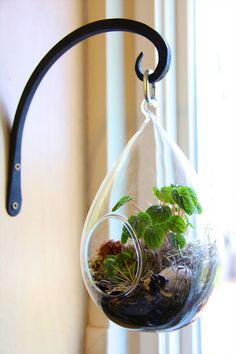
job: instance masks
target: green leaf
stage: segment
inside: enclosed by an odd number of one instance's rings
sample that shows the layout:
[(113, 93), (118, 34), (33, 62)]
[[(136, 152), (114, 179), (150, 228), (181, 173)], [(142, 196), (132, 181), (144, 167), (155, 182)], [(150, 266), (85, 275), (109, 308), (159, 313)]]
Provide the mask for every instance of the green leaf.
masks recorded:
[(151, 248), (158, 248), (162, 245), (164, 238), (164, 233), (160, 228), (159, 230), (153, 226), (149, 225), (145, 230), (144, 235), (144, 240), (147, 246)]
[(154, 196), (158, 199), (160, 199), (160, 191), (157, 187), (153, 187), (152, 191), (153, 191)]
[(124, 225), (122, 229), (121, 239), (121, 243), (124, 244), (125, 244), (130, 236), (130, 235), (126, 227)]
[(104, 261), (104, 268), (109, 277), (113, 276), (114, 266), (116, 261), (115, 260), (115, 256), (108, 256), (110, 257), (106, 257)]
[(203, 213), (202, 212), (202, 208), (198, 200), (196, 193), (193, 189), (194, 188), (184, 186), (180, 186), (178, 189), (181, 196), (186, 209), (190, 206), (188, 205), (191, 204), (191, 206), (190, 208), (192, 212), (193, 213), (188, 215), (191, 215), (196, 212), (199, 214)]
[[(139, 238), (143, 237), (146, 227), (151, 224), (151, 219), (149, 215), (147, 213), (143, 212), (139, 212), (137, 216), (133, 215), (128, 218), (128, 222), (134, 230), (136, 233), (138, 238)], [(127, 241), (129, 237), (131, 237), (130, 233), (129, 232), (125, 226), (124, 226), (122, 230), (121, 241), (121, 243), (125, 244)]]
[(182, 198), (179, 193), (177, 187), (176, 187), (172, 189), (171, 193), (171, 197), (175, 203), (176, 204), (181, 208), (184, 209), (184, 206)]
[(178, 234), (170, 233), (168, 236), (169, 240), (173, 247), (175, 247), (177, 249), (181, 249), (185, 247), (186, 241), (183, 234)]
[(118, 209), (125, 204), (133, 199), (131, 196), (127, 195), (123, 197), (115, 204), (116, 205), (112, 208), (112, 212), (116, 211)]
[(185, 247), (186, 243), (186, 242), (185, 238), (183, 234), (177, 234), (176, 237), (176, 241), (178, 245), (181, 249)]
[(178, 189), (178, 191), (182, 199), (184, 207), (183, 209), (185, 210), (187, 214), (191, 215), (194, 214), (196, 207), (197, 203), (197, 196), (195, 192), (192, 188), (184, 186), (180, 186)]
[[(138, 230), (139, 232), (139, 221), (137, 216), (133, 215), (128, 218), (128, 223), (129, 223), (136, 233), (138, 238), (142, 237), (140, 236)], [(129, 233), (130, 237), (132, 236)]]
[(185, 232), (186, 228), (186, 224), (184, 220), (179, 216), (176, 215), (172, 215), (168, 221), (168, 225), (170, 230), (176, 233), (181, 233)]
[(189, 215), (193, 215), (196, 212), (201, 213), (202, 209), (199, 203), (198, 204), (197, 196), (193, 188), (186, 186), (177, 186), (172, 190), (171, 194), (172, 198), (177, 205), (182, 209)]
[(130, 253), (124, 251), (120, 253), (115, 257), (115, 260), (119, 267), (122, 267), (126, 261), (130, 260), (131, 258), (131, 257)]
[[(126, 243), (129, 237), (131, 237), (130, 233), (126, 227), (127, 226), (123, 226), (122, 231), (121, 239), (121, 243), (124, 244)], [(128, 218), (128, 222), (135, 231), (136, 231), (137, 223), (137, 217), (133, 215)]]
[(196, 207), (198, 214), (201, 214), (203, 210), (201, 205), (198, 203), (197, 203)]
[(137, 220), (136, 227), (135, 229), (138, 235), (138, 238), (141, 238), (144, 234), (146, 227), (152, 223), (152, 222), (151, 218), (148, 213), (144, 212), (139, 212), (137, 216)]
[(160, 189), (160, 191), (157, 187), (153, 187), (153, 193), (156, 198), (161, 201), (172, 204), (173, 202), (171, 195), (171, 193), (173, 186), (165, 186)]
[(160, 191), (160, 200), (166, 203), (172, 203), (172, 199), (171, 195), (172, 187), (170, 186), (165, 186), (167, 187), (162, 187)]
[(150, 216), (153, 224), (159, 223), (163, 223), (167, 221), (170, 217), (171, 215), (171, 211), (170, 207), (166, 206), (152, 205), (154, 206), (149, 207), (146, 211)]
[(164, 236), (169, 229), (168, 224), (169, 223), (161, 223), (163, 224), (158, 224), (152, 225), (155, 230), (156, 230), (157, 234), (161, 236), (161, 237), (165, 237)]

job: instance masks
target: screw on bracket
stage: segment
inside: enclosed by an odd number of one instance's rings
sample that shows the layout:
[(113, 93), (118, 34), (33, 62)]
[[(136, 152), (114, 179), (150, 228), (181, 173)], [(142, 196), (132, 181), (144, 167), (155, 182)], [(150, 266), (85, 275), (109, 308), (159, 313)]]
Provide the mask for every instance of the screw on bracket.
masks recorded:
[(13, 202), (12, 204), (12, 208), (15, 210), (17, 210), (19, 206), (20, 205), (16, 202)]
[(16, 163), (15, 165), (15, 169), (16, 171), (20, 171), (21, 166), (20, 163)]

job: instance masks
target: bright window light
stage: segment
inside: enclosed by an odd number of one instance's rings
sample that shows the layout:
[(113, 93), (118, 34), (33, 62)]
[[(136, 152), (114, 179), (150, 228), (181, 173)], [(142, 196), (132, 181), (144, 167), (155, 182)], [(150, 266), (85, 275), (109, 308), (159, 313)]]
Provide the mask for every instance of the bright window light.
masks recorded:
[(213, 296), (201, 319), (202, 354), (236, 354), (235, 338), (236, 320), (236, 210), (236, 85), (236, 42), (235, 38), (236, 32), (236, 0), (196, 0), (196, 51), (197, 55), (196, 62), (198, 135), (198, 168), (200, 176), (210, 188), (210, 193), (217, 197), (216, 205), (218, 210), (218, 218), (222, 220), (223, 230), (222, 237), (225, 247), (225, 260), (223, 281), (219, 289)]

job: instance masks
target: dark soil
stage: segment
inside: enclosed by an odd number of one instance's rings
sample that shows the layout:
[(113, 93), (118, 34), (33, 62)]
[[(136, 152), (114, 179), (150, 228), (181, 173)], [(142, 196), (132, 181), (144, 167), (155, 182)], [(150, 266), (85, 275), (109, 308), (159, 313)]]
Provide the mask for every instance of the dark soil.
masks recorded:
[(112, 298), (104, 296), (101, 304), (103, 310), (109, 319), (122, 326), (127, 328), (140, 329), (164, 329), (175, 325), (177, 322), (178, 315), (184, 307), (184, 302), (177, 297), (165, 297), (157, 290), (148, 292), (139, 286), (132, 295), (129, 295), (122, 298)]
[[(168, 245), (159, 252), (154, 254), (144, 249), (144, 257), (146, 265), (143, 272), (143, 276), (138, 286), (129, 295), (115, 291), (108, 296), (105, 292), (101, 300), (101, 306), (104, 312), (110, 320), (123, 327), (134, 329), (150, 331), (154, 330), (167, 331), (181, 328), (193, 321), (198, 313), (203, 308), (209, 297), (212, 290), (218, 263), (215, 245), (202, 246), (198, 245), (192, 246), (188, 246), (180, 253), (174, 252)], [(190, 275), (190, 279), (179, 277), (180, 280), (171, 285), (171, 281), (163, 276), (165, 269), (175, 269), (170, 267), (179, 267), (183, 270), (188, 270)]]

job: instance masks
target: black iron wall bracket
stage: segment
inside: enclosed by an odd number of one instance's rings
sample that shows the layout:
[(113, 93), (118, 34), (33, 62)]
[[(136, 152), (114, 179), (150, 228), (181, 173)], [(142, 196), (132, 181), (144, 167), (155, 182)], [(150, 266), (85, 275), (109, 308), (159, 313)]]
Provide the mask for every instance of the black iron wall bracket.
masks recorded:
[[(153, 83), (162, 79), (168, 71), (170, 63), (171, 57), (169, 46), (165, 41), (155, 30), (144, 24), (133, 20), (115, 18), (113, 19), (107, 19), (94, 22), (81, 27), (69, 34), (56, 44), (44, 57), (35, 69), (28, 81), (24, 89), (17, 108), (12, 129), (10, 140), (9, 170), (8, 177), (7, 211), (12, 216), (16, 216), (20, 211), (22, 203), (21, 188), (21, 148), (24, 125), (28, 110), (34, 95), (42, 79), (53, 64), (66, 52), (71, 48), (80, 42), (92, 36), (102, 33), (116, 31), (124, 31), (138, 34), (143, 36), (150, 40), (156, 48), (158, 53), (158, 64), (153, 73), (148, 76), (149, 83)], [(141, 68), (141, 64), (143, 53), (140, 53), (136, 61), (135, 68), (136, 73), (139, 79), (143, 81), (143, 74)]]

